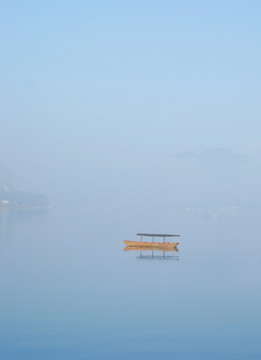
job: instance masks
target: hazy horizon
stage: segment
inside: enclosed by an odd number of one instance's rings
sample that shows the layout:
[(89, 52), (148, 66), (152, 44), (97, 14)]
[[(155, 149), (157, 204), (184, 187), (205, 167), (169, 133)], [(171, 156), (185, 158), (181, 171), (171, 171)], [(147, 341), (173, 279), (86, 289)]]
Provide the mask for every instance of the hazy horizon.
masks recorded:
[[(256, 360), (261, 358), (260, 337), (260, 291), (261, 135), (261, 69), (261, 2), (256, 0), (120, 1), (10, 0), (0, 2), (1, 79), (0, 94), (0, 317), (0, 358), (6, 360), (147, 360)], [(144, 258), (141, 250), (125, 251), (123, 240), (134, 240), (138, 232), (180, 234), (178, 251), (167, 260), (167, 251), (150, 249)]]
[[(160, 179), (156, 172), (166, 171), (174, 182), (175, 164), (171, 173), (172, 161), (176, 153), (184, 151), (202, 152), (208, 149), (220, 148), (251, 157), (261, 163), (260, 124), (260, 29), (259, 18), (260, 4), (256, 1), (205, 2), (201, 1), (187, 3), (171, 2), (160, 3), (144, 1), (123, 4), (119, 1), (91, 3), (79, 0), (73, 3), (57, 1), (37, 4), (27, 1), (22, 4), (16, 1), (0, 4), (1, 14), (2, 68), (0, 158), (16, 176), (17, 186), (22, 189), (45, 194), (52, 199), (75, 193), (75, 199), (84, 196), (86, 204), (118, 200), (128, 192), (141, 195), (145, 190), (147, 172), (150, 189), (148, 196), (153, 197), (153, 181), (156, 185)], [(188, 172), (186, 163), (178, 177), (179, 184), (187, 181), (186, 176), (193, 176), (200, 182), (200, 167)], [(245, 178), (245, 167), (237, 165), (236, 176)], [(168, 187), (172, 187), (163, 176), (161, 180), (167, 195)], [(253, 187), (251, 174), (246, 181), (246, 187)], [(202, 175), (202, 185), (199, 192), (203, 193), (206, 182)], [(229, 190), (225, 188), (222, 196), (229, 195)], [(231, 182), (238, 182), (232, 175)], [(221, 169), (225, 177), (227, 169)], [(257, 168), (249, 170), (253, 175)], [(204, 175), (209, 175), (205, 168)]]

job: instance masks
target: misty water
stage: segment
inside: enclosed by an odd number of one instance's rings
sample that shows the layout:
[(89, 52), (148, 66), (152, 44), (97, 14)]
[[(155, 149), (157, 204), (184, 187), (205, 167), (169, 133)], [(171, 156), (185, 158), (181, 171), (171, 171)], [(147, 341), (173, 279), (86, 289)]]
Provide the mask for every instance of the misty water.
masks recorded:
[[(261, 282), (260, 278), (261, 268), (260, 256), (261, 248), (260, 212), (256, 210), (210, 211), (205, 212), (159, 207), (152, 208), (90, 209), (76, 208), (64, 209), (59, 207), (43, 211), (0, 211), (0, 287), (1, 291), (0, 306), (0, 357), (5, 360), (42, 359), (46, 360), (91, 359), (261, 359), (260, 337), (261, 333)], [(180, 233), (179, 251), (170, 259), (142, 259), (137, 251), (124, 251), (123, 239), (136, 240), (136, 232)]]

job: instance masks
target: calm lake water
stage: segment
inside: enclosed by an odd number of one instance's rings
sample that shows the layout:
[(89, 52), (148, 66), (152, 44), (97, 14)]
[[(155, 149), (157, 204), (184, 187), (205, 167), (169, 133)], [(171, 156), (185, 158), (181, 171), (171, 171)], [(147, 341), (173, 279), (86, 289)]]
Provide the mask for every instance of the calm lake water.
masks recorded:
[[(45, 211), (22, 211), (0, 212), (0, 358), (4, 360), (23, 359), (51, 360), (84, 359), (204, 359), (241, 360), (261, 359), (261, 263), (260, 259), (261, 245), (260, 212), (242, 211), (227, 211), (212, 213), (157, 208), (153, 209), (89, 209), (56, 209)], [(148, 252), (124, 251), (123, 239), (136, 240), (136, 232), (181, 233), (179, 252), (172, 254), (174, 258), (162, 259), (140, 258), (140, 255), (151, 256)]]

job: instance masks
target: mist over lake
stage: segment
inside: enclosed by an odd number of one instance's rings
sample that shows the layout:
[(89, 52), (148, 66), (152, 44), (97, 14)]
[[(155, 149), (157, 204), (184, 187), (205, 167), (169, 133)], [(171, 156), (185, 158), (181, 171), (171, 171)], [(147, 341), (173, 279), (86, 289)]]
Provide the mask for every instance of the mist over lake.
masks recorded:
[[(261, 212), (260, 71), (260, 4), (256, 1), (168, 2), (125, 2), (47, 1), (40, 3), (11, 1), (0, 4), (1, 63), (0, 158), (0, 357), (5, 360), (129, 359), (226, 360), (255, 360), (261, 358), (260, 335), (260, 216)], [(148, 244), (125, 246), (124, 241), (137, 241), (136, 233), (176, 235), (180, 238), (147, 237)], [(156, 243), (170, 240), (180, 242), (177, 246)]]
[[(259, 305), (260, 301), (260, 231), (258, 226), (260, 214), (226, 214), (214, 219), (180, 211), (154, 211), (132, 209), (121, 211), (76, 211), (52, 209), (47, 212), (1, 212), (1, 328), (1, 357), (13, 359), (27, 359), (35, 357), (42, 359), (124, 358), (128, 359), (150, 357), (167, 359), (173, 356), (183, 359), (206, 359), (210, 356), (217, 359), (238, 359), (258, 358), (260, 349), (259, 337), (260, 327)], [(182, 234), (178, 251), (173, 258), (166, 259), (159, 253), (153, 258), (150, 251), (136, 251), (124, 251), (123, 238), (135, 239), (136, 228), (176, 230)]]

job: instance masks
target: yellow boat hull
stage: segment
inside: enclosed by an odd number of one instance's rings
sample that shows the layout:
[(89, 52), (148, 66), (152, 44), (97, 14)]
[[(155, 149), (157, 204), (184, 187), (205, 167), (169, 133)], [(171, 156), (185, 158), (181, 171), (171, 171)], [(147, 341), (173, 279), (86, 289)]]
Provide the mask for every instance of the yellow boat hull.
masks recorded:
[(163, 242), (151, 242), (133, 241), (125, 240), (124, 242), (127, 247), (141, 249), (156, 249), (165, 250), (176, 249), (179, 243), (177, 242), (173, 243), (167, 242), (161, 243)]

